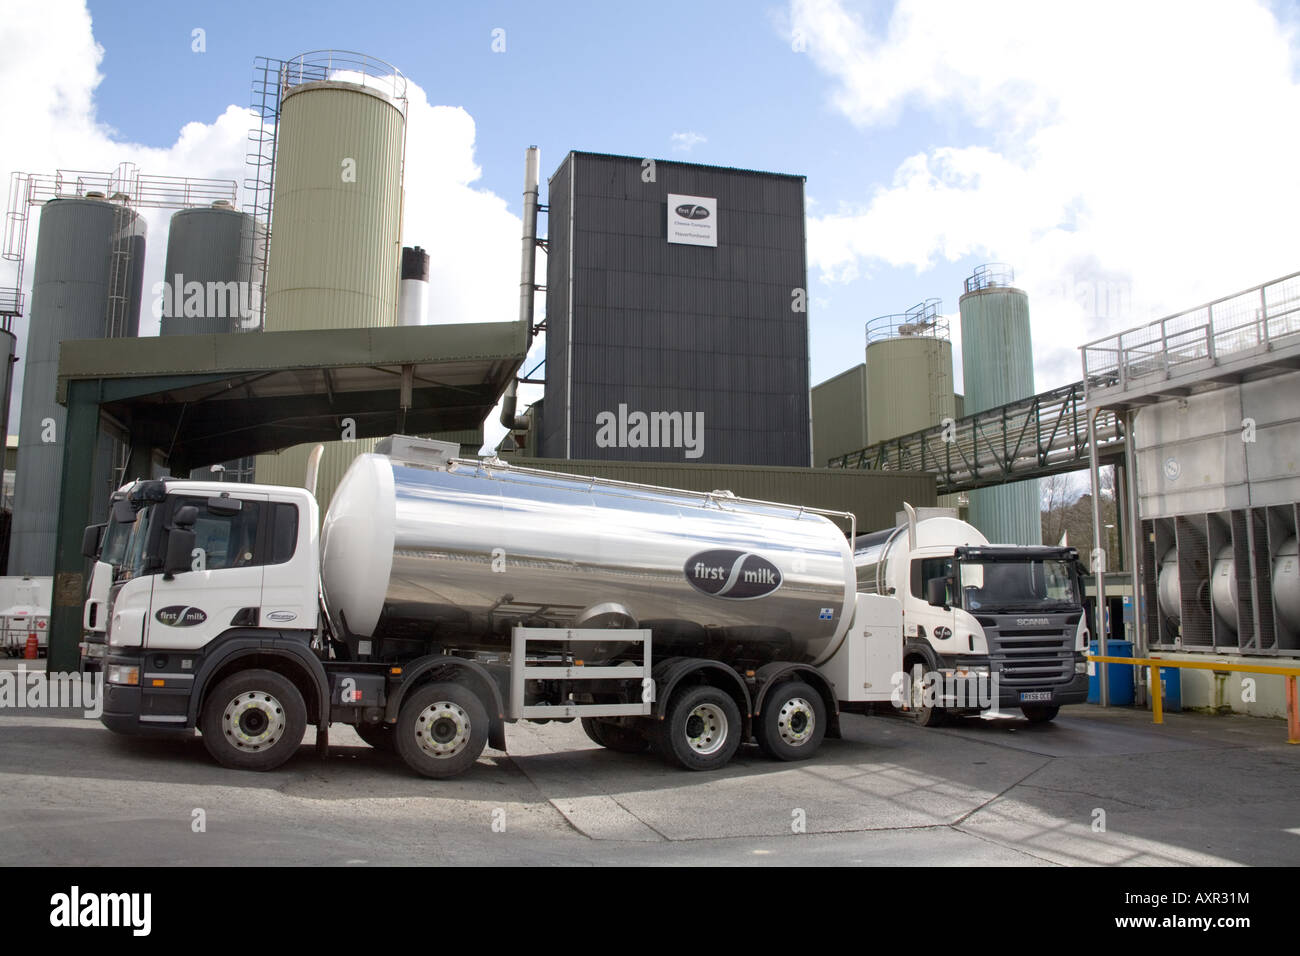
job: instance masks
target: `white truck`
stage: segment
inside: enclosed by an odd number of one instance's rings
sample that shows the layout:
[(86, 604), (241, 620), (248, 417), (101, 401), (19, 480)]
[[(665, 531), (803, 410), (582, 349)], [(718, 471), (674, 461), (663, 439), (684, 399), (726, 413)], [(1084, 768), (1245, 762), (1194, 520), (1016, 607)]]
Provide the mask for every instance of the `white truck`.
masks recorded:
[[(348, 723), (372, 746), (395, 750), (414, 771), (432, 778), (450, 777), (471, 768), (486, 745), (504, 751), (507, 721), (579, 721), (595, 743), (625, 753), (653, 747), (673, 763), (695, 771), (721, 767), (750, 738), (777, 760), (811, 757), (826, 736), (838, 736), (838, 714), (891, 700), (899, 685), (903, 647), (901, 605), (894, 597), (857, 594), (852, 549), (853, 515), (568, 475), (453, 457), (455, 446), (396, 435), (352, 464), (321, 523), (315, 499), (307, 489), (166, 479), (135, 482), (115, 508), (115, 522), (130, 529), (108, 599), (103, 724), (122, 734), (192, 734), (197, 727), (211, 756), (228, 767), (266, 770), (295, 754), (310, 723), (323, 753), (331, 723)], [(88, 528), (87, 551), (109, 537)]]
[(1031, 723), (1054, 720), (1061, 705), (1085, 702), (1087, 695), (1086, 653), (1090, 638), (1083, 602), (1082, 569), (1075, 548), (993, 545), (972, 525), (959, 519), (948, 509), (927, 509), (920, 515), (907, 504), (898, 526), (855, 538), (854, 551), (859, 593), (891, 596), (901, 601), (904, 633), (903, 665), (911, 680), (903, 705), (923, 726), (935, 725), (956, 714), (1019, 708)]

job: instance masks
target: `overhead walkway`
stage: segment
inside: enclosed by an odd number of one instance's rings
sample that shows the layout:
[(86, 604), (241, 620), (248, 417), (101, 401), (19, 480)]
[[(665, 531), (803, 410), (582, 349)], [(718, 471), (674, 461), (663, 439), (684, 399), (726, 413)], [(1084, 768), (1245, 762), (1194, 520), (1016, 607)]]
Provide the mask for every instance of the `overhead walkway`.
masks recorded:
[[(1016, 481), (1081, 470), (1089, 466), (1087, 409), (1083, 382), (1077, 382), (913, 433), (884, 441), (828, 461), (829, 468), (924, 471), (935, 472), (938, 494), (950, 494)], [(1123, 457), (1124, 433), (1114, 414), (1102, 413), (1097, 423), (1098, 455), (1105, 459)]]

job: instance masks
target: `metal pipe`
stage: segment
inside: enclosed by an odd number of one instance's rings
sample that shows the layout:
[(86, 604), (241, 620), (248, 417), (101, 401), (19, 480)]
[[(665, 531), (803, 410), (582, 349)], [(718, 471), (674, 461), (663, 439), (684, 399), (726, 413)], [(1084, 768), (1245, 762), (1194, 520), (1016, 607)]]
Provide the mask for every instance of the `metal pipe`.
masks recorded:
[(1133, 639), (1137, 656), (1146, 656), (1148, 651), (1143, 610), (1143, 578), (1141, 564), (1141, 536), (1142, 532), (1139, 491), (1139, 473), (1137, 469), (1134, 433), (1135, 411), (1131, 409), (1126, 412), (1124, 425), (1126, 473), (1128, 477), (1126, 489), (1127, 493), (1125, 504), (1128, 510), (1129, 540), (1129, 565), (1133, 606)]
[[(519, 318), (531, 336), (533, 332), (535, 293), (535, 264), (537, 241), (540, 155), (538, 147), (531, 146), (526, 150), (523, 201), (520, 296)], [(513, 429), (527, 428), (529, 423), (526, 417), (517, 415), (517, 380), (512, 379), (503, 396), (500, 420), (505, 427)]]
[(521, 259), (520, 304), (520, 321), (525, 323), (531, 334), (533, 326), (535, 290), (535, 257), (537, 238), (540, 157), (538, 147), (532, 145), (526, 150), (525, 171), (525, 183), (523, 197), (523, 225)]
[[(1093, 558), (1092, 562), (1097, 591), (1095, 622), (1100, 655), (1104, 657), (1108, 655), (1104, 574), (1106, 562), (1101, 540), (1102, 524), (1098, 452), (1096, 441), (1096, 420), (1101, 413), (1101, 409), (1090, 409), (1088, 415), (1089, 448), (1093, 522)], [(1108, 665), (1102, 663), (1099, 678), (1100, 702), (1103, 707), (1109, 706), (1108, 682)]]

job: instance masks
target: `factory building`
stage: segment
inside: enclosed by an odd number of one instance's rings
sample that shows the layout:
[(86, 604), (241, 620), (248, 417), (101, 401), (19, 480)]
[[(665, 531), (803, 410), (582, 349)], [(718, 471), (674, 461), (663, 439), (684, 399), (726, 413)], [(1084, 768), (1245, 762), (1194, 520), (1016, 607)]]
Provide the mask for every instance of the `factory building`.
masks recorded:
[(1232, 665), (1283, 664), (1300, 656), (1300, 558), (1296, 548), (1300, 523), (1300, 425), (1295, 414), (1300, 379), (1300, 274), (1295, 274), (1082, 347), (1089, 410), (1111, 410), (1131, 421), (1134, 487), (1124, 509), (1136, 513), (1139, 535), (1127, 538), (1145, 600), (1125, 612), (1142, 637), (1137, 652), (1155, 651), (1170, 659), (1201, 660), (1209, 653), (1224, 665), (1215, 671), (1184, 670), (1180, 673), (1182, 705), (1276, 716), (1286, 713), (1283, 683), (1277, 676), (1236, 671)]
[(538, 448), (545, 458), (801, 466), (811, 464), (803, 177), (572, 151), (550, 178), (546, 291), (546, 402)]

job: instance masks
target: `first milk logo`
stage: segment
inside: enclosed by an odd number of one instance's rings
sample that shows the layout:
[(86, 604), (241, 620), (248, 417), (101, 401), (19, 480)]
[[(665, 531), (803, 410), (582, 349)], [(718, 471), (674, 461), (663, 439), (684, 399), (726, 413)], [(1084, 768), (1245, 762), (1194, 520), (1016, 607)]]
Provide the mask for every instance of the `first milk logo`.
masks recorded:
[(149, 936), (151, 929), (151, 893), (84, 893), (74, 884), (69, 893), (56, 893), (51, 898), (50, 924), (54, 927), (70, 928), (87, 927), (130, 927), (134, 936)]
[(782, 583), (782, 573), (773, 563), (754, 553), (728, 549), (717, 549), (697, 553), (687, 560), (684, 570), (688, 582), (697, 590), (716, 597), (741, 600), (762, 597), (775, 591)]

